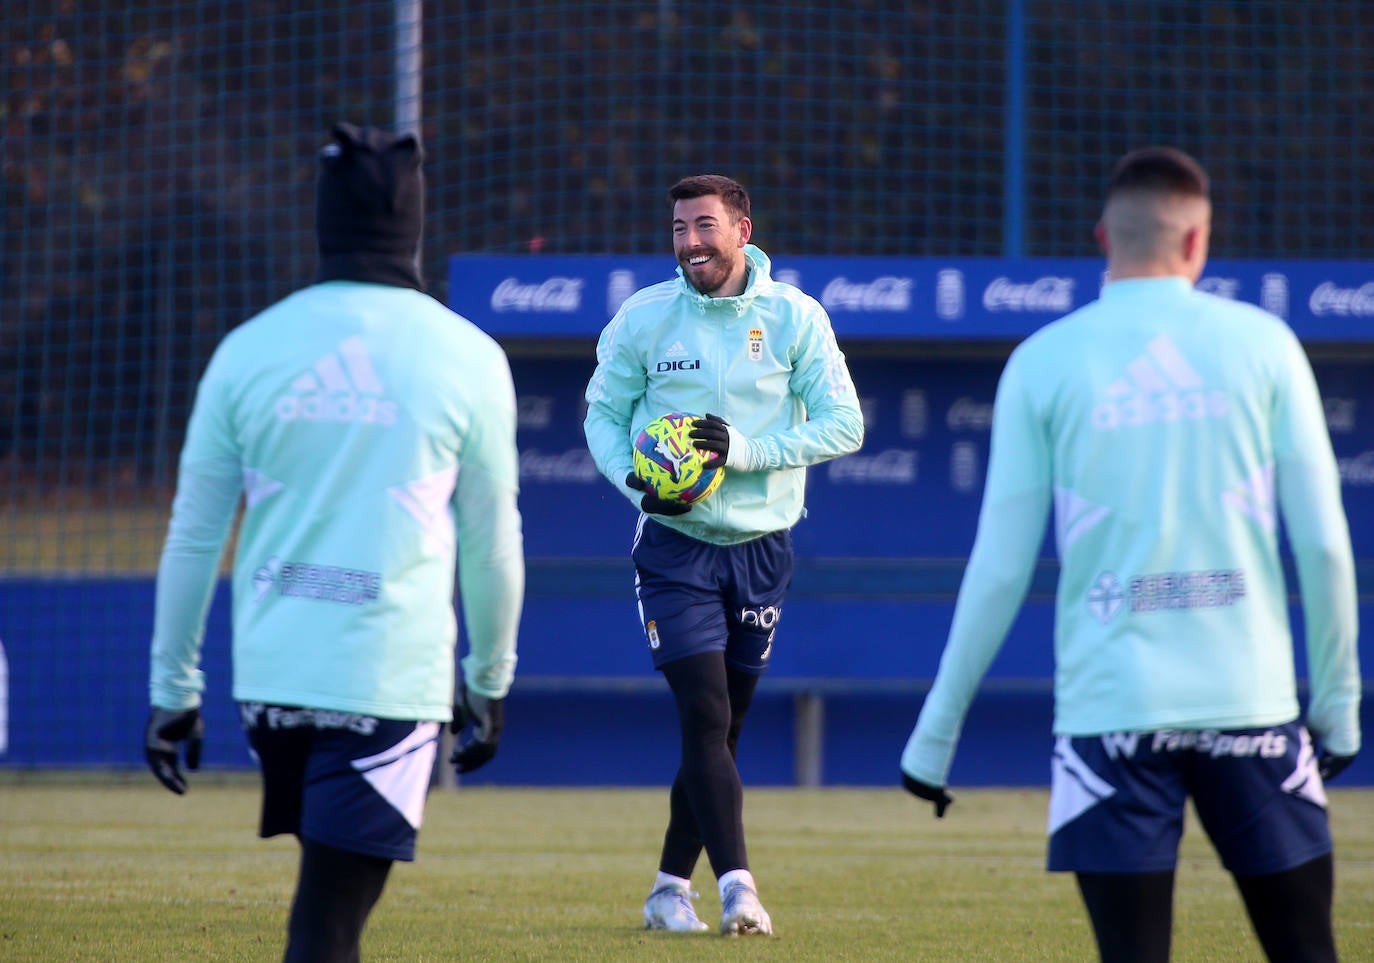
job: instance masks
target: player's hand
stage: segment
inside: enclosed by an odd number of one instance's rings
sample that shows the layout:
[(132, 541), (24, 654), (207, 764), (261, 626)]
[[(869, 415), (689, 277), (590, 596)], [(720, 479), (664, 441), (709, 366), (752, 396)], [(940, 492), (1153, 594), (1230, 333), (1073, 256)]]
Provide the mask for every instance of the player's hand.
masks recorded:
[(933, 803), (936, 818), (943, 818), (947, 808), (953, 803), (954, 799), (943, 786), (932, 786), (917, 780), (903, 772), (902, 779), (904, 788), (915, 796)]
[(632, 472), (627, 475), (626, 482), (628, 487), (643, 492), (640, 503), (641, 510), (649, 514), (656, 514), (668, 516), (682, 515), (691, 510), (691, 505), (680, 502), (662, 499), (657, 496), (641, 478)]
[(707, 466), (713, 468), (724, 466), (728, 461), (730, 446), (730, 433), (728, 423), (716, 415), (708, 413), (694, 420), (694, 426), (687, 436), (694, 442), (697, 449), (710, 455), (705, 462)]
[[(504, 699), (492, 699), (462, 687), (453, 710), (453, 718), (449, 725), (450, 732), (459, 735), (458, 744), (448, 760), (456, 767), (457, 773), (462, 774), (476, 770), (488, 762), (495, 756), (504, 723)], [(471, 731), (466, 737), (461, 734), (469, 727)]]
[(1356, 754), (1344, 755), (1337, 755), (1323, 750), (1319, 755), (1317, 761), (1318, 770), (1324, 782), (1328, 782), (1340, 775), (1356, 759)]
[(204, 724), (199, 708), (174, 711), (152, 706), (145, 732), (145, 757), (154, 776), (169, 790), (179, 795), (185, 794), (188, 787), (178, 767), (179, 744), (185, 742), (185, 764), (188, 771), (198, 770), (204, 734)]

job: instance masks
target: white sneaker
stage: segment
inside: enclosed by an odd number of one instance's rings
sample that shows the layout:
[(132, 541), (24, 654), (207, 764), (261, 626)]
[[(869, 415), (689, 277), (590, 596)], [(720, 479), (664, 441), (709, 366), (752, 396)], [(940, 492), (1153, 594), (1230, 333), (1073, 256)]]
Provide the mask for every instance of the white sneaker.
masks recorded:
[(644, 907), (645, 929), (678, 932), (696, 932), (708, 930), (708, 925), (699, 919), (692, 904), (692, 900), (699, 898), (699, 894), (684, 887), (673, 885), (666, 885), (654, 890), (646, 900)]
[(722, 935), (730, 936), (743, 935), (772, 935), (771, 919), (761, 904), (756, 891), (744, 882), (735, 882), (728, 887), (724, 895), (720, 931)]

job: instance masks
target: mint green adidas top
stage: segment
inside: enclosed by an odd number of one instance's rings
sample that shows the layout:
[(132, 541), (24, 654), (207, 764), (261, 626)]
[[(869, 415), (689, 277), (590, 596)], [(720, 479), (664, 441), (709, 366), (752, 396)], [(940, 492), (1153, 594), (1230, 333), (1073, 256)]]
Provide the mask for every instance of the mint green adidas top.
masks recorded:
[(681, 516), (654, 516), (655, 520), (694, 538), (713, 544), (734, 544), (793, 526), (804, 510), (805, 467), (858, 450), (864, 435), (863, 419), (853, 382), (825, 311), (818, 302), (794, 286), (771, 279), (769, 258), (754, 245), (745, 245), (749, 277), (743, 294), (716, 299), (699, 293), (682, 276), (638, 290), (626, 300), (599, 337), (596, 369), (586, 390), (587, 412), (584, 427), (589, 449), (600, 471), (637, 507), (643, 494), (624, 485), (633, 468), (632, 441), (647, 422), (670, 412), (720, 415), (748, 440), (748, 470), (726, 468), (721, 488)]
[(927, 784), (944, 785), (969, 704), (1027, 592), (1052, 503), (1059, 560), (1055, 637), (1055, 734), (1075, 736), (1166, 728), (1242, 728), (1282, 724), (1299, 716), (1287, 592), (1278, 550), (1282, 517), (1301, 587), (1312, 698), (1306, 723), (1329, 750), (1343, 755), (1360, 749), (1356, 593), (1351, 545), (1323, 406), (1305, 353), (1287, 325), (1255, 307), (1198, 292), (1182, 277), (1119, 280), (1105, 285), (1098, 300), (1035, 333), (1014, 351), (1001, 376), (995, 401), (989, 469), (977, 530), (938, 673), (901, 759), (902, 770)]
[(171, 521), (158, 573), (150, 685), (151, 704), (174, 710), (199, 705), (203, 684), (199, 665), (204, 623), (225, 541), (241, 495), (244, 507), (233, 564), (233, 697), (242, 700), (355, 712), (389, 719), (449, 720), (455, 675), (454, 564), (458, 569), (469, 653), (461, 665), (469, 687), (491, 697), (504, 696), (513, 678), (524, 575), (515, 438), (515, 395), (507, 358), (492, 339), (430, 297), (412, 289), (335, 280), (299, 290), (232, 331), (218, 346), (200, 382), (184, 445)]

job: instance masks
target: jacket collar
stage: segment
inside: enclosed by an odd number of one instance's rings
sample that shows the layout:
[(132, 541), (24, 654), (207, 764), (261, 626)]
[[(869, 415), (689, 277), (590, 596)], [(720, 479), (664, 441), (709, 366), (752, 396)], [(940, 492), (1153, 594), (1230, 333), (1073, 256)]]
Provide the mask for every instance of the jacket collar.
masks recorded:
[(316, 277), (317, 282), (341, 280), (380, 284), (414, 289), (424, 292), (424, 287), (416, 260), (364, 252), (351, 252), (321, 256)]
[(771, 260), (761, 249), (752, 244), (747, 244), (744, 249), (747, 269), (745, 290), (739, 295), (721, 298), (714, 298), (701, 293), (687, 281), (681, 265), (677, 269), (679, 284), (686, 296), (701, 309), (732, 309), (738, 314), (742, 313), (761, 295), (767, 292), (773, 283), (771, 276)]

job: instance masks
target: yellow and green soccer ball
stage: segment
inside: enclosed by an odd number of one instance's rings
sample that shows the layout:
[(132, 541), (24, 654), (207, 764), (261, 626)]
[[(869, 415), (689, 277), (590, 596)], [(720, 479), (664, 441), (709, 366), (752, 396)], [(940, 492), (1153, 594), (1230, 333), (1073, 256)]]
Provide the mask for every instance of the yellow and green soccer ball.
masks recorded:
[(718, 489), (724, 478), (724, 468), (706, 466), (706, 456), (699, 451), (688, 436), (698, 416), (677, 412), (672, 412), (650, 421), (637, 436), (634, 447), (633, 464), (635, 473), (661, 499), (687, 504), (699, 502)]

